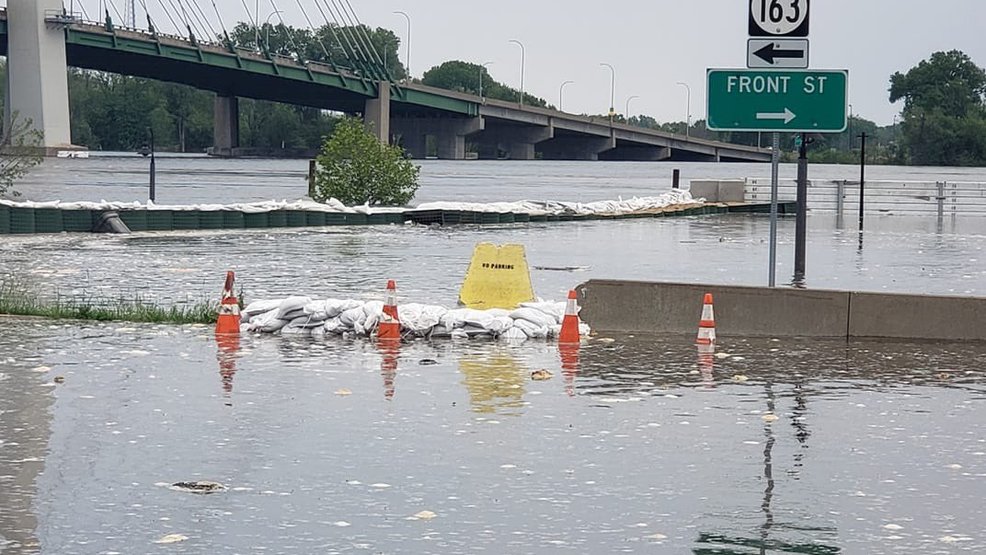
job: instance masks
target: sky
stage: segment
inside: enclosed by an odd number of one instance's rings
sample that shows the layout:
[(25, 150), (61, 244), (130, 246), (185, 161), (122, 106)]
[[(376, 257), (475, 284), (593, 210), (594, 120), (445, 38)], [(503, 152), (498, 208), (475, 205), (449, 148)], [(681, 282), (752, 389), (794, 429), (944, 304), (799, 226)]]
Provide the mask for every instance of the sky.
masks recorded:
[[(350, 0), (360, 19), (367, 25), (392, 29), (402, 40), (400, 56), (407, 66), (407, 20), (393, 12), (402, 11), (410, 15), (410, 69), (415, 78), (444, 61), (456, 59), (476, 63), (492, 62), (487, 69), (497, 81), (519, 89), (521, 74), (521, 48), (509, 40), (514, 39), (525, 45), (524, 90), (558, 106), (560, 85), (566, 80), (561, 108), (576, 113), (606, 113), (610, 107), (611, 73), (602, 62), (615, 68), (615, 111), (624, 113), (630, 96), (630, 115), (647, 114), (661, 121), (683, 121), (689, 109), (693, 121), (706, 118), (706, 68), (742, 68), (746, 66), (749, 0), (498, 0), (494, 2), (435, 0)], [(903, 106), (888, 103), (889, 78), (895, 71), (905, 72), (937, 50), (964, 50), (981, 68), (986, 66), (986, 0), (812, 0), (810, 11), (810, 68), (850, 70), (850, 100), (855, 114), (883, 125), (890, 125)], [(288, 25), (306, 25), (297, 0), (259, 0), (262, 20), (278, 8)], [(247, 20), (243, 0), (215, 0), (229, 28), (232, 20)], [(300, 0), (313, 18), (319, 17), (312, 0)], [(97, 0), (80, 0), (92, 14)], [(153, 13), (161, 0), (145, 0)], [(258, 0), (245, 0), (252, 12)], [(214, 0), (197, 0), (205, 8)]]

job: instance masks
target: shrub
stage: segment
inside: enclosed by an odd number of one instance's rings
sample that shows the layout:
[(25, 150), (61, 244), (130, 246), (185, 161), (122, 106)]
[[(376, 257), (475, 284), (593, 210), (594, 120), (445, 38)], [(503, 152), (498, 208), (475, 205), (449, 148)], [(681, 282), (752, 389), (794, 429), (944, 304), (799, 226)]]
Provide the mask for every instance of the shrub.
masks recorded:
[(345, 118), (337, 124), (332, 135), (325, 139), (316, 160), (314, 200), (321, 202), (334, 198), (347, 205), (406, 205), (413, 197), (418, 187), (417, 181), (420, 168), (407, 159), (402, 147), (383, 144), (365, 128), (361, 120), (354, 118)]

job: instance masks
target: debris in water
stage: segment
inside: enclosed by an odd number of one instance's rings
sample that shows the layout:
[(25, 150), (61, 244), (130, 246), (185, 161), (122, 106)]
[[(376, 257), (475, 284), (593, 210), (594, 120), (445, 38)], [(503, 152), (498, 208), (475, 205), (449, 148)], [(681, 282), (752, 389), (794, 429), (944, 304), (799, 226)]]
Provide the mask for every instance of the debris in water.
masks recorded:
[(550, 379), (553, 377), (553, 374), (549, 371), (545, 369), (540, 369), (531, 373), (531, 379), (537, 381), (542, 381)]
[(55, 383), (59, 384), (64, 383), (65, 379), (64, 376), (58, 375), (60, 376), (55, 376), (53, 379), (54, 383)]
[(730, 358), (732, 355), (728, 353), (723, 352), (719, 352), (714, 355), (717, 359), (723, 359)]
[(412, 516), (415, 518), (421, 520), (430, 520), (436, 517), (437, 514), (431, 511), (427, 510), (423, 510)]
[(226, 486), (220, 483), (211, 481), (189, 481), (187, 482), (177, 482), (170, 485), (169, 487), (174, 490), (200, 494), (208, 494), (212, 493), (223, 492), (227, 490)]
[(154, 541), (153, 543), (160, 544), (168, 544), (181, 542), (187, 540), (188, 538), (187, 536), (180, 534), (168, 534)]
[(732, 379), (737, 382), (744, 382), (748, 381), (748, 377), (744, 375), (738, 374), (739, 375), (734, 375)]
[(430, 359), (427, 358), (419, 360), (419, 365), (427, 366), (430, 365), (437, 365), (438, 361), (434, 359)]
[(341, 388), (335, 391), (335, 395), (342, 396), (347, 396), (352, 395), (352, 391), (346, 388)]
[(773, 422), (779, 420), (779, 418), (777, 415), (770, 413), (766, 413), (768, 414), (764, 414), (761, 418), (763, 421), (768, 423)]

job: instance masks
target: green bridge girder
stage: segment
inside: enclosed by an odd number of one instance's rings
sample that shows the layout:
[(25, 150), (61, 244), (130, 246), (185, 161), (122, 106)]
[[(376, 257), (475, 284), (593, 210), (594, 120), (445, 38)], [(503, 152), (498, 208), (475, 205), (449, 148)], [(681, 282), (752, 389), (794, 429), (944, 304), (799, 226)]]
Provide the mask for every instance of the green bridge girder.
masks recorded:
[[(378, 82), (354, 73), (336, 72), (328, 65), (315, 62), (302, 64), (288, 58), (274, 56), (269, 58), (253, 52), (233, 51), (216, 44), (195, 44), (179, 37), (161, 36), (116, 29), (109, 31), (100, 26), (76, 23), (65, 28), (67, 65), (80, 68), (104, 71), (184, 84), (226, 95), (267, 100), (353, 113), (364, 111), (366, 99), (378, 97)], [(479, 103), (425, 91), (406, 90), (391, 82), (391, 113), (397, 115), (423, 115), (440, 111), (446, 116), (478, 117)], [(6, 10), (0, 12), (0, 53), (7, 54), (7, 29)]]

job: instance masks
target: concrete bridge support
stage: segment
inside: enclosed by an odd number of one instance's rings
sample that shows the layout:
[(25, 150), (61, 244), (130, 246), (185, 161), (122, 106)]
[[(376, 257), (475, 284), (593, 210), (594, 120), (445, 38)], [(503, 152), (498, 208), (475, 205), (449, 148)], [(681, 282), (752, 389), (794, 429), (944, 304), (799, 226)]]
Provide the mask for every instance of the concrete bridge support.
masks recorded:
[(232, 157), (235, 149), (239, 147), (239, 122), (238, 99), (234, 96), (224, 96), (216, 95), (214, 102), (214, 146), (211, 152), (213, 156)]
[(479, 158), (484, 159), (495, 159), (501, 147), (505, 150), (509, 159), (514, 160), (535, 160), (535, 150), (537, 144), (551, 139), (554, 135), (552, 127), (522, 127), (510, 126), (493, 129), (488, 128), (473, 138), (474, 141), (479, 148)]
[(377, 98), (368, 99), (365, 103), (364, 118), (364, 124), (368, 130), (376, 136), (381, 143), (390, 144), (390, 84), (386, 82), (382, 81), (377, 84), (378, 92)]
[(439, 159), (461, 160), (465, 159), (465, 145), (466, 137), (475, 133), (482, 131), (485, 125), (483, 118), (393, 118), (390, 123), (395, 134), (400, 135), (404, 147), (412, 158), (423, 158), (427, 156), (427, 136), (434, 137), (437, 148), (437, 154)]
[(72, 148), (70, 126), (66, 55), (64, 31), (60, 26), (46, 24), (45, 14), (61, 13), (62, 9), (62, 0), (19, 0), (8, 4), (8, 55), (7, 110), (18, 115), (20, 120), (30, 120), (33, 127), (43, 134), (42, 142), (47, 154), (54, 155), (57, 150)]
[(542, 154), (544, 160), (582, 160), (595, 161), (600, 159), (600, 154), (615, 148), (616, 140), (612, 137), (579, 137), (569, 135), (555, 138), (539, 144), (537, 148)]

